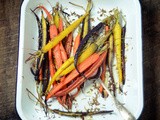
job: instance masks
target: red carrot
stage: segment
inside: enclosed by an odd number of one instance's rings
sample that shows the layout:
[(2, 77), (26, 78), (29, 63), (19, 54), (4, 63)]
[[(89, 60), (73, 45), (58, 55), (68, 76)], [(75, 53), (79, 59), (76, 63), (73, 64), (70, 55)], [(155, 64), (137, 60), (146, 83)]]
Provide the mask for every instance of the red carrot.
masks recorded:
[(65, 43), (65, 49), (68, 57), (70, 57), (71, 50), (72, 48), (73, 35), (72, 31), (67, 37)]

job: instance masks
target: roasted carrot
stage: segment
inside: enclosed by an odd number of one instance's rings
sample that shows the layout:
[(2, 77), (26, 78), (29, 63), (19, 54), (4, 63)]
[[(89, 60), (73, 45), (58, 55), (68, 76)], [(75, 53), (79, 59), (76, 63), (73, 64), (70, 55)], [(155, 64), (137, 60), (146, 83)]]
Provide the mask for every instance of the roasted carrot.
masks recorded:
[(50, 24), (49, 33), (50, 31), (50, 37), (51, 39), (56, 37), (58, 34), (58, 32), (56, 26), (54, 24)]
[[(64, 81), (65, 82), (62, 82), (55, 87), (57, 88), (52, 89), (48, 94), (46, 98), (47, 99), (48, 99), (54, 95), (54, 93), (55, 93), (72, 80), (80, 74), (75, 70), (73, 70), (66, 78)], [(97, 53), (95, 53), (92, 55), (79, 65), (78, 66), (79, 70), (82, 72), (88, 68), (90, 66), (99, 58), (99, 54)]]
[(78, 33), (74, 41), (73, 50), (73, 51), (74, 56), (76, 52), (80, 43), (81, 37), (81, 31), (79, 27)]
[(62, 64), (62, 60), (60, 51), (60, 47), (58, 43), (54, 48), (53, 51), (54, 56), (55, 60), (55, 64), (57, 69), (59, 69), (60, 68)]
[[(55, 66), (53, 62), (53, 56), (52, 49), (48, 51), (49, 61), (50, 77), (51, 76), (52, 77), (55, 73), (56, 69), (55, 71)], [(51, 39), (55, 37), (58, 33), (57, 34), (57, 30), (54, 24), (53, 24), (49, 26), (51, 27), (49, 29), (50, 33), (50, 37)]]
[(57, 28), (59, 27), (59, 11), (58, 13), (59, 6), (57, 2), (55, 9), (54, 10), (55, 15), (54, 16), (54, 22)]
[(87, 112), (89, 111), (85, 112), (74, 112), (66, 111), (62, 111), (58, 109), (53, 109), (55, 110), (51, 110), (52, 112), (60, 115), (72, 117), (82, 117), (83, 118), (85, 116), (90, 116), (98, 114), (100, 115), (105, 114), (109, 113), (107, 114), (112, 114), (113, 110), (105, 111), (99, 111)]
[(107, 25), (106, 24), (105, 28), (106, 34), (109, 30), (109, 26)]
[(39, 75), (38, 79), (41, 81), (42, 81), (42, 68), (40, 68)]
[[(35, 12), (35, 11), (31, 10), (33, 9), (30, 9), (34, 15), (36, 19), (38, 27), (38, 50), (40, 50), (42, 46), (42, 24), (40, 19), (36, 13)], [(33, 64), (30, 69), (32, 74), (33, 74), (36, 81), (39, 82), (39, 74), (40, 70), (39, 65), (40, 59), (38, 56), (33, 62)]]
[(44, 95), (47, 88), (49, 81), (49, 77), (50, 79), (49, 74), (49, 63), (47, 54), (44, 55), (45, 59), (43, 63), (42, 70), (42, 91), (43, 95)]
[[(102, 64), (102, 72), (100, 77), (103, 82), (105, 82), (106, 76), (106, 58), (105, 58)], [(99, 92), (102, 93), (103, 91), (103, 87), (104, 86), (100, 85)]]
[[(64, 63), (66, 61), (68, 57), (67, 56), (66, 50), (65, 50), (63, 45), (61, 40), (60, 42), (59, 45), (60, 43), (60, 48), (62, 60)], [(63, 21), (61, 17), (59, 17), (59, 26), (58, 27), (59, 33), (63, 31)]]
[[(71, 85), (66, 88), (62, 90), (58, 89), (55, 93), (54, 96), (62, 96), (69, 93), (71, 91), (82, 84), (86, 79), (82, 76), (80, 76), (79, 79), (78, 79), (71, 84)], [(96, 69), (97, 71), (97, 68), (99, 68), (106, 57), (107, 53), (108, 52), (103, 52), (93, 65), (83, 74), (88, 78), (93, 74)], [(52, 96), (47, 96), (47, 99), (50, 97)]]
[(59, 24), (58, 28), (59, 32), (62, 32), (63, 30), (63, 20), (60, 16), (59, 20)]
[(113, 35), (111, 34), (109, 38), (109, 46), (108, 59), (108, 65), (110, 77), (111, 79), (110, 86), (113, 92), (114, 97), (115, 96), (115, 92), (116, 88), (114, 79), (113, 74), (113, 68), (112, 70), (114, 56), (114, 51), (113, 53), (114, 48), (114, 44)]
[(72, 46), (73, 37), (73, 33), (71, 32), (67, 37), (65, 43), (65, 49), (68, 57), (70, 57)]
[(122, 44), (122, 73), (123, 85), (125, 84), (125, 41), (126, 27), (126, 23), (123, 28), (122, 26), (122, 39), (123, 37)]
[(88, 2), (86, 10), (89, 14), (84, 20), (83, 33), (82, 39), (83, 38), (88, 34), (89, 28), (89, 23), (90, 25), (89, 21), (90, 23), (89, 17), (90, 19), (90, 12), (92, 5), (92, 1), (90, 0), (88, 0)]
[(114, 44), (116, 59), (117, 63), (116, 63), (118, 74), (118, 83), (119, 91), (122, 86), (122, 65), (121, 52), (122, 48), (121, 50), (121, 26), (119, 22), (119, 11), (117, 14), (117, 19), (115, 25), (113, 29)]
[[(73, 31), (69, 33), (67, 37), (65, 38), (64, 47), (68, 58), (69, 58), (71, 53), (72, 48), (73, 34), (74, 29)], [(70, 24), (67, 19), (66, 16), (65, 17), (63, 13), (62, 13), (62, 9), (60, 13), (61, 13), (61, 19), (62, 17), (64, 22), (66, 26), (66, 27), (70, 26)], [(63, 25), (63, 24), (62, 23), (62, 25)]]
[(39, 6), (35, 9), (39, 8), (43, 9), (47, 15), (47, 18), (51, 25), (52, 23), (53, 25), (52, 21), (53, 23), (53, 19), (52, 14), (51, 16), (47, 9), (43, 6)]
[[(44, 16), (43, 11), (42, 14), (41, 18), (42, 20), (41, 19), (42, 25), (42, 47), (44, 47), (46, 45), (47, 41), (47, 24), (45, 19)], [(44, 53), (42, 53), (40, 57), (39, 68), (40, 68), (42, 62), (44, 57)]]
[(61, 56), (63, 62), (64, 62), (68, 59), (67, 54), (62, 43), (62, 40), (59, 44), (60, 48)]

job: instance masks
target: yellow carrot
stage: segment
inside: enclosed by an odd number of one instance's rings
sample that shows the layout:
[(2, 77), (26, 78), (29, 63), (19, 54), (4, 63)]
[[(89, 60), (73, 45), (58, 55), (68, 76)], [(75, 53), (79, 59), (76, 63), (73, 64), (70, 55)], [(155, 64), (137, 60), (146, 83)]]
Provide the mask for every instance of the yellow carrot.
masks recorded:
[[(45, 46), (47, 41), (46, 42), (47, 38), (47, 25), (43, 12), (42, 13), (41, 19), (43, 20), (41, 20), (42, 28), (42, 47)], [(40, 57), (40, 58), (39, 69), (40, 67), (44, 57), (44, 53), (42, 53)]]
[(60, 19), (59, 14), (56, 7), (55, 9), (54, 22), (57, 28), (58, 28), (59, 24), (59, 17)]
[(119, 22), (118, 18), (113, 29), (114, 44), (116, 59), (117, 65), (116, 63), (117, 67), (118, 73), (118, 79), (119, 83), (118, 81), (119, 87), (122, 85), (122, 66), (121, 61), (122, 63), (121, 56), (121, 27), (119, 23)]
[[(87, 35), (89, 28), (88, 30), (89, 26), (89, 23), (90, 25), (89, 20), (89, 15), (85, 17), (87, 18), (84, 19), (84, 26), (82, 39), (83, 38)], [(88, 3), (86, 11), (89, 12), (90, 12), (92, 5), (92, 1), (90, 0), (88, 0)]]
[(51, 49), (55, 46), (62, 40), (71, 32), (77, 27), (79, 26), (79, 25), (88, 14), (89, 13), (86, 13), (78, 19), (69, 26), (57, 36), (52, 39), (51, 40), (48, 44), (43, 47), (42, 46), (41, 52), (44, 53), (45, 53)]

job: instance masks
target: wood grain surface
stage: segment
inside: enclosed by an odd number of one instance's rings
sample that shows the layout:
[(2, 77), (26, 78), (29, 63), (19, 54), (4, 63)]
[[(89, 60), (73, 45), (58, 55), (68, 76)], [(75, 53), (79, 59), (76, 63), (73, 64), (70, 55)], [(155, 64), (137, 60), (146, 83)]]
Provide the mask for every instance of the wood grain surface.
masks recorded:
[[(16, 81), (17, 67), (18, 47), (19, 25), (19, 21), (21, 2), (18, 0), (0, 0), (0, 120), (18, 120), (20, 119), (16, 111), (15, 103), (16, 99), (15, 100), (16, 92)], [(160, 120), (160, 0), (141, 0), (142, 14), (143, 42), (143, 64), (144, 84), (144, 108), (139, 120)]]

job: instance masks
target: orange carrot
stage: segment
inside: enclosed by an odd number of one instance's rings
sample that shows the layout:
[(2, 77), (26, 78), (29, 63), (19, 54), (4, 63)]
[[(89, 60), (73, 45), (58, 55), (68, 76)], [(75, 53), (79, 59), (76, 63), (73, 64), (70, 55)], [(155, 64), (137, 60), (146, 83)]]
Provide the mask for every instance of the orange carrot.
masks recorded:
[(42, 68), (40, 68), (39, 75), (39, 80), (42, 81)]
[(78, 33), (75, 39), (73, 49), (73, 53), (75, 56), (75, 54), (80, 43), (80, 39), (81, 33)]
[(67, 36), (65, 44), (65, 49), (68, 57), (70, 57), (71, 50), (72, 48), (73, 34), (72, 32)]
[[(106, 58), (105, 58), (102, 64), (102, 71), (101, 76), (100, 76), (102, 81), (104, 82), (106, 77)], [(99, 92), (102, 93), (103, 91), (103, 87), (104, 86), (100, 85)]]
[(67, 54), (61, 41), (59, 44), (60, 46), (60, 50), (63, 63), (64, 62), (68, 59)]
[[(67, 54), (62, 43), (62, 41), (60, 41), (59, 45), (60, 43), (60, 48), (62, 60), (64, 63), (67, 59)], [(63, 31), (63, 21), (61, 17), (59, 19), (59, 26), (58, 27), (59, 33)]]
[(43, 9), (47, 15), (47, 18), (51, 25), (52, 23), (53, 25), (53, 17), (52, 16), (44, 6), (39, 6), (35, 9), (39, 8)]
[(60, 17), (59, 21), (59, 25), (58, 28), (59, 32), (62, 32), (63, 30), (63, 21), (61, 17)]
[[(78, 70), (74, 70), (65, 78), (64, 82), (62, 82), (59, 84), (53, 89), (51, 89), (51, 90), (46, 97), (47, 100), (51, 97), (58, 91), (71, 81), (80, 74), (76, 71)], [(80, 72), (83, 72), (84, 71), (89, 67), (98, 59), (100, 55), (97, 53), (95, 53), (89, 57), (84, 61), (80, 64), (78, 66)]]
[(106, 34), (109, 30), (109, 26), (105, 26), (105, 28)]
[(55, 60), (56, 67), (57, 69), (61, 67), (60, 66), (62, 65), (62, 60), (60, 51), (60, 47), (58, 43), (54, 48), (53, 51), (53, 53)]
[(49, 29), (50, 35), (50, 37), (51, 39), (57, 36), (58, 34), (58, 32), (56, 27), (53, 23), (52, 26), (51, 24)]
[[(53, 55), (52, 50), (53, 49), (49, 50), (48, 54), (49, 58), (49, 66), (51, 78), (54, 74), (55, 72), (55, 67), (53, 61)], [(56, 37), (58, 33), (57, 30), (56, 26), (53, 24), (52, 25), (51, 24), (49, 29), (50, 33), (50, 37), (51, 39), (55, 37), (55, 35)]]
[(49, 64), (50, 76), (52, 77), (55, 73), (55, 68), (53, 63), (53, 59), (52, 56), (53, 58), (52, 52), (53, 51), (49, 50), (48, 55), (49, 60)]

